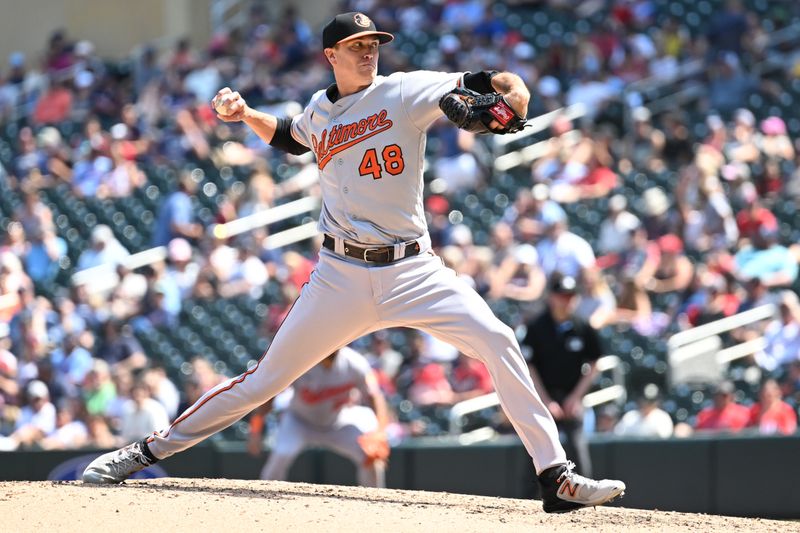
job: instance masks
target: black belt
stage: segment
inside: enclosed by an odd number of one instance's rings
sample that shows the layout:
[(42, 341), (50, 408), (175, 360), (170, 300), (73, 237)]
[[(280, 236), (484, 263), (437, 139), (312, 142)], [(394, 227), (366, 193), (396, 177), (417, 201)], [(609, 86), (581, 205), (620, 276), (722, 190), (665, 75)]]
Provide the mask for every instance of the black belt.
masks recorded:
[[(414, 256), (420, 254), (420, 245), (418, 241), (412, 241), (406, 242), (405, 251), (403, 257), (394, 257), (394, 246), (372, 247), (363, 247), (344, 241), (344, 254), (368, 263), (384, 264), (388, 264), (398, 260)], [(328, 249), (335, 252), (335, 238), (325, 233), (322, 245)]]

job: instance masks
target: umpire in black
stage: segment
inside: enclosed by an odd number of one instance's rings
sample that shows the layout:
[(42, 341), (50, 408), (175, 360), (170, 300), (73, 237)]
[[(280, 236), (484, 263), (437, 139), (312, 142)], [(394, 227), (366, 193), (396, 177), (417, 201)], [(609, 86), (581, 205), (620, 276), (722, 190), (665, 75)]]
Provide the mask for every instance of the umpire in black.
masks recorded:
[(577, 470), (583, 476), (591, 476), (591, 462), (588, 445), (582, 430), (583, 422), (583, 398), (596, 376), (596, 363), (602, 354), (598, 333), (589, 324), (573, 316), (573, 311), (578, 287), (575, 278), (554, 271), (548, 283), (547, 309), (527, 325), (527, 334), (521, 345), (530, 349), (529, 367), (536, 389), (555, 420), (568, 456), (575, 457)]

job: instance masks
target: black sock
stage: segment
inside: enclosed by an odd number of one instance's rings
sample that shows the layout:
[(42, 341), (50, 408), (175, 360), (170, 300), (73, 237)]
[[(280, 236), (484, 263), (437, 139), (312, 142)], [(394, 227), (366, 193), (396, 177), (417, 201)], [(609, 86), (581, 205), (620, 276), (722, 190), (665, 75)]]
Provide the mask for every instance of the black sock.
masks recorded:
[(159, 461), (152, 453), (149, 448), (147, 444), (147, 440), (145, 439), (141, 441), (141, 447), (144, 454), (150, 461), (151, 463), (155, 463)]
[(565, 469), (567, 467), (564, 465), (556, 465), (545, 470), (538, 476), (539, 480), (545, 482), (551, 482), (557, 479)]

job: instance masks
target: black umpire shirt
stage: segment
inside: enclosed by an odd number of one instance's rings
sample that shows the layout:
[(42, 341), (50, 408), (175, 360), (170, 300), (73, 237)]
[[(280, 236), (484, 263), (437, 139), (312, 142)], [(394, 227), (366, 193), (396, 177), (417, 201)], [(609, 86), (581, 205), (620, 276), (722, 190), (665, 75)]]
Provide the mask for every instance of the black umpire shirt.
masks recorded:
[(602, 353), (600, 341), (595, 329), (585, 322), (575, 318), (557, 325), (548, 308), (544, 313), (530, 323), (523, 344), (531, 348), (529, 363), (537, 370), (545, 388), (553, 400), (560, 403), (569, 395), (581, 379), (583, 364), (595, 361), (601, 357)]

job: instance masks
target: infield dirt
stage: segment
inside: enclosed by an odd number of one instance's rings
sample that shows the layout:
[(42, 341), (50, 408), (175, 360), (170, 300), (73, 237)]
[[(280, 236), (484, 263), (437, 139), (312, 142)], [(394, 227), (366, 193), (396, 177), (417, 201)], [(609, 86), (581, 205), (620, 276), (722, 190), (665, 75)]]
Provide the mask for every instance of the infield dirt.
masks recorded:
[(618, 507), (597, 507), (560, 515), (546, 515), (537, 501), (497, 498), (444, 493), (368, 489), (364, 488), (260, 481), (162, 478), (144, 481), (129, 481), (119, 486), (93, 486), (75, 482), (0, 482), (0, 532), (149, 532), (228, 533), (238, 531), (338, 532), (379, 533), (403, 532), (466, 533), (598, 531), (602, 532), (643, 531), (752, 532), (800, 531), (800, 525), (791, 522), (629, 509)]

